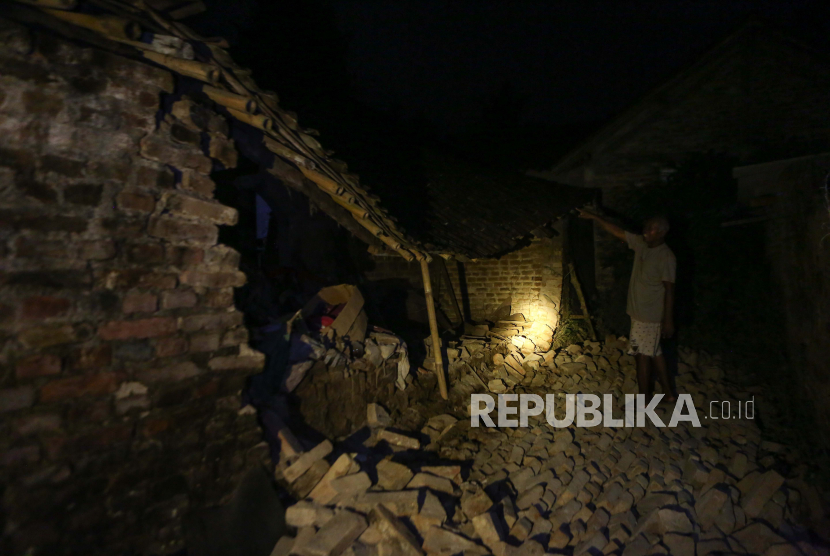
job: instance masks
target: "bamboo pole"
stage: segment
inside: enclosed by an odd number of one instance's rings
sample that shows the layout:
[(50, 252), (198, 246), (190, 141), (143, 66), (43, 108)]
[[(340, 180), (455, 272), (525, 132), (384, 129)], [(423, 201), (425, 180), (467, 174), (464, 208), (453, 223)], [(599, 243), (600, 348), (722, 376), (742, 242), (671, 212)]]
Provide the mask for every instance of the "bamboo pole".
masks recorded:
[(335, 202), (348, 210), (357, 218), (363, 219), (368, 218), (369, 212), (365, 209), (354, 204), (348, 200), (340, 196), (334, 195), (332, 197)]
[(116, 40), (137, 40), (141, 34), (141, 29), (140, 25), (132, 21), (116, 16), (83, 14), (83, 13), (64, 11), (66, 9), (53, 9), (43, 8), (44, 12), (54, 16), (67, 22), (93, 31)]
[(440, 341), (434, 304), (428, 263), (424, 260), (420, 261), (430, 328), (435, 370), (438, 378), (439, 388), (442, 399), (448, 400), (447, 386), (444, 372)]
[(73, 10), (77, 5), (77, 0), (15, 0), (21, 3), (36, 6), (41, 8), (45, 8), (63, 10)]
[(583, 317), (588, 326), (592, 341), (597, 341), (597, 336), (590, 317), (584, 295), (573, 264), (569, 262), (568, 264), (569, 274), (578, 297), (581, 307), (583, 313)]
[(279, 156), (293, 163), (300, 169), (307, 168), (313, 164), (312, 162), (292, 149), (284, 145), (271, 137), (265, 136), (264, 141), (267, 149)]
[(145, 51), (143, 54), (145, 58), (157, 63), (183, 75), (213, 84), (218, 82), (220, 75), (220, 71), (218, 67), (212, 65), (157, 53), (153, 51)]
[(203, 92), (212, 100), (223, 106), (252, 114), (256, 113), (258, 106), (257, 101), (251, 98), (236, 94), (220, 88), (204, 85)]
[(318, 185), (322, 189), (333, 196), (338, 196), (342, 194), (345, 188), (327, 176), (326, 176), (308, 168), (301, 166), (300, 167), (301, 172), (309, 179)]
[(263, 115), (257, 114), (250, 114), (233, 108), (227, 107), (228, 112), (235, 118), (256, 128), (266, 131), (273, 129), (273, 120)]

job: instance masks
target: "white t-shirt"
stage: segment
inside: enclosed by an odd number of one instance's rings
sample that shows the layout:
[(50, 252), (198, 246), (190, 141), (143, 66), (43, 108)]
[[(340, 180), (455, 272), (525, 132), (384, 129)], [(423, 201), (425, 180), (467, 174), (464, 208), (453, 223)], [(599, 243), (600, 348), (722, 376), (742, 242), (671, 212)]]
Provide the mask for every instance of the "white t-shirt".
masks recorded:
[(643, 322), (662, 322), (665, 296), (665, 287), (663, 282), (675, 283), (676, 273), (676, 259), (674, 253), (665, 243), (653, 248), (648, 247), (642, 235), (638, 235), (626, 232), (625, 236), (629, 247), (635, 252), (635, 259), (630, 280), (627, 303), (627, 312), (633, 319)]

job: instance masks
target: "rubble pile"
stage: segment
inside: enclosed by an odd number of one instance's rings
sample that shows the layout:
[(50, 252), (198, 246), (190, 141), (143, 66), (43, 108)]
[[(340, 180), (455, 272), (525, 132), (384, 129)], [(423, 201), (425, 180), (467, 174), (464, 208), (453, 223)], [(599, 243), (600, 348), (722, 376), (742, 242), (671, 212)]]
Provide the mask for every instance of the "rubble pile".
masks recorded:
[[(302, 452), (287, 447), (275, 477), (299, 501), (288, 508), (286, 518), (297, 533), (281, 538), (272, 555), (495, 554), (499, 555), (596, 554), (630, 556), (650, 554), (705, 555), (719, 553), (774, 555), (828, 554), (828, 550), (815, 543), (816, 535), (830, 531), (817, 491), (805, 481), (798, 455), (790, 448), (763, 440), (755, 420), (746, 418), (709, 418), (709, 400), (746, 400), (752, 397), (761, 412), (760, 392), (735, 392), (725, 381), (718, 359), (682, 348), (677, 385), (680, 392), (692, 394), (701, 427), (683, 421), (673, 428), (631, 427), (553, 428), (542, 415), (531, 417), (526, 428), (471, 428), (466, 400), (446, 414), (413, 416), (413, 406), (394, 419), (380, 406), (370, 403), (366, 416), (372, 432), (365, 439), (351, 439), (337, 447), (327, 440)], [(449, 350), (459, 350), (453, 365), (465, 385), (478, 384), (476, 388), (531, 393), (611, 393), (622, 412), (624, 393), (636, 392), (634, 360), (624, 354), (625, 339), (611, 337), (542, 354), (525, 352), (514, 342), (470, 335)], [(667, 423), (673, 409), (663, 404), (655, 412)]]
[[(297, 404), (298, 416), (308, 427), (333, 438), (346, 436), (364, 424), (366, 403), (382, 399), (392, 407), (404, 406), (408, 401), (404, 391), (412, 382), (407, 345), (403, 340), (390, 331), (368, 324), (363, 297), (355, 286), (344, 284), (323, 289), (292, 317), (264, 328), (256, 347), (268, 355), (264, 372), (253, 379), (247, 394), (247, 401), (260, 410), (280, 413), (279, 423), (288, 417), (285, 406), (289, 398)], [(269, 439), (274, 440), (277, 431), (269, 430)]]

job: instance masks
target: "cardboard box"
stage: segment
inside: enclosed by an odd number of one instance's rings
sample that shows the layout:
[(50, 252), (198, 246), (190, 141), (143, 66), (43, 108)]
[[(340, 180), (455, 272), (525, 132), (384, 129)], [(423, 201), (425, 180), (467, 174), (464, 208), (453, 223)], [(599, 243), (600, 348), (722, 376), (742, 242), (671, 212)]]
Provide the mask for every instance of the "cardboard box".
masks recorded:
[(347, 284), (342, 284), (321, 289), (304, 307), (302, 313), (303, 318), (315, 313), (323, 303), (335, 306), (345, 303), (346, 304), (330, 326), (325, 328), (321, 332), (325, 335), (335, 334), (339, 337), (348, 336), (351, 340), (362, 342), (365, 338), (368, 321), (367, 315), (363, 309), (364, 299), (357, 287)]

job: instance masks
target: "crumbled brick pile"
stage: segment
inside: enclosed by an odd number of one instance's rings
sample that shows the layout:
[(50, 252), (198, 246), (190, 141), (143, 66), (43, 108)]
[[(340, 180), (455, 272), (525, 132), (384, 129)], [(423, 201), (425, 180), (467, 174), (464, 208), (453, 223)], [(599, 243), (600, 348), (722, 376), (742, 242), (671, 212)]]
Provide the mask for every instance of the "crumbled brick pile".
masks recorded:
[[(705, 555), (717, 553), (780, 554), (828, 554), (814, 535), (828, 530), (817, 491), (802, 478), (797, 455), (791, 448), (764, 441), (754, 419), (709, 419), (706, 404), (695, 403), (702, 427), (697, 428), (684, 421), (674, 428), (551, 427), (542, 416), (531, 417), (528, 428), (472, 428), (461, 406), (454, 415), (417, 416), (406, 410), (395, 422), (380, 408), (371, 404), (367, 413), (373, 434), (360, 445), (345, 443), (336, 449), (328, 440), (303, 453), (294, 453), (277, 469), (277, 479), (300, 500), (287, 510), (287, 522), (297, 530), (279, 541), (273, 555), (454, 554), (604, 554), (631, 555), (660, 554)], [(541, 394), (553, 392), (609, 393), (622, 403), (622, 393), (634, 391), (634, 363), (620, 352), (624, 342), (616, 340), (569, 346), (541, 365), (527, 385), (517, 383), (514, 390)], [(717, 359), (683, 349), (678, 388), (696, 398), (744, 401), (751, 393), (733, 392), (725, 385)], [(667, 423), (673, 408), (659, 407), (656, 413)], [(531, 386), (536, 377), (544, 377), (543, 385)]]

